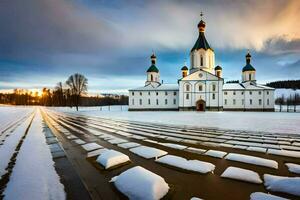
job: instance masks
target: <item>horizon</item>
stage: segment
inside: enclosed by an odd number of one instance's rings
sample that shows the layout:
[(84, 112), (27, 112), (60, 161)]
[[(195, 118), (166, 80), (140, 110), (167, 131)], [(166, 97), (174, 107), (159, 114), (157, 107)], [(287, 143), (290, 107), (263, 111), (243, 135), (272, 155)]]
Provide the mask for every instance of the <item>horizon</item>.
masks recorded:
[[(270, 81), (299, 79), (300, 71), (300, 30), (297, 25), (297, 20), (300, 16), (300, 2), (295, 0), (285, 1), (249, 1), (237, 2), (228, 0), (223, 2), (211, 1), (188, 1), (184, 2), (176, 1), (130, 1), (125, 3), (118, 0), (108, 2), (84, 1), (51, 1), (42, 0), (38, 2), (31, 0), (24, 4), (21, 0), (13, 3), (4, 2), (0, 9), (0, 23), (3, 30), (0, 39), (0, 91), (10, 90), (17, 88), (32, 90), (40, 90), (45, 87), (52, 88), (59, 82), (63, 82), (73, 73), (80, 73), (87, 77), (89, 82), (89, 94), (111, 93), (116, 94), (126, 94), (127, 90), (144, 84), (146, 77), (146, 71), (150, 64), (150, 56), (153, 50), (157, 57), (157, 66), (165, 83), (175, 83), (180, 74), (180, 69), (186, 61), (189, 67), (189, 52), (198, 37), (197, 25), (200, 20), (200, 11), (204, 13), (203, 19), (206, 23), (206, 38), (216, 53), (216, 65), (222, 66), (225, 82), (231, 80), (240, 80), (242, 68), (245, 64), (245, 56), (249, 48), (252, 55), (252, 64), (257, 69), (257, 81), (264, 84)], [(257, 10), (258, 15), (253, 15), (252, 10)]]

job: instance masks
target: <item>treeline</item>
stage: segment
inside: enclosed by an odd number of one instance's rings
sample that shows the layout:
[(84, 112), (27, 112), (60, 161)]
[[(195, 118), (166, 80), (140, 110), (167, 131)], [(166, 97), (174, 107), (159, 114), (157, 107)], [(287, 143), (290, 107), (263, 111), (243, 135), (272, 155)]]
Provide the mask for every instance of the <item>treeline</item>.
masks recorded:
[(291, 106), (294, 110), (295, 113), (296, 111), (297, 105), (300, 105), (300, 94), (298, 93), (294, 93), (296, 94), (290, 94), (289, 96), (285, 96), (283, 93), (280, 97), (276, 98), (275, 103), (276, 104), (280, 106), (280, 113), (282, 110), (282, 106), (285, 105), (287, 106), (287, 110), (291, 110), (290, 109)]
[(285, 80), (281, 81), (276, 81), (265, 84), (270, 87), (277, 88), (281, 88), (292, 89), (297, 90), (295, 89), (300, 89), (300, 80)]
[(43, 88), (41, 95), (37, 92), (33, 93), (26, 90), (20, 89), (16, 89), (11, 93), (5, 93), (7, 94), (0, 93), (0, 104), (23, 105), (30, 105), (53, 106), (61, 106), (76, 107), (78, 111), (78, 106), (94, 106), (117, 105), (128, 105), (128, 96), (122, 95), (116, 95), (101, 97), (103, 96), (97, 96), (91, 97), (86, 95), (87, 93), (87, 87), (88, 81), (83, 75), (79, 74), (75, 74), (70, 76), (64, 84), (61, 82), (57, 83), (57, 84), (53, 90), (47, 88)]

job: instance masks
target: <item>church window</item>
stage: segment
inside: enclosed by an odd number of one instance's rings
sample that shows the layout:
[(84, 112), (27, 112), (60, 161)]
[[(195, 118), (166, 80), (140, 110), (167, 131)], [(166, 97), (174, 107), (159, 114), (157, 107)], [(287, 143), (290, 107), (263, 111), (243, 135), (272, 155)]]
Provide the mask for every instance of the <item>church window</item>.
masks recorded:
[(190, 91), (190, 85), (187, 84), (186, 87), (186, 91)]
[(186, 99), (189, 99), (189, 94), (187, 93), (186, 95)]
[(233, 95), (236, 95), (236, 92), (234, 90)]
[(194, 55), (192, 53), (191, 58), (191, 65), (193, 69), (194, 66)]
[(225, 99), (224, 102), (225, 105), (227, 105), (227, 99)]
[(249, 74), (249, 80), (251, 80), (251, 74)]
[(148, 95), (150, 95), (150, 92), (148, 92)]
[(262, 99), (259, 99), (259, 105), (262, 105)]
[(132, 96), (134, 96), (134, 92), (132, 92)]
[(212, 97), (213, 101), (215, 98), (215, 94), (213, 92)]
[(203, 90), (203, 86), (201, 85), (199, 85), (199, 91), (202, 91)]
[(134, 105), (134, 99), (132, 99), (132, 105)]
[(252, 95), (252, 91), (250, 91), (249, 94)]
[(148, 99), (148, 103), (150, 106), (151, 102), (150, 99)]
[(201, 54), (200, 61), (200, 66), (203, 66), (203, 56)]
[(227, 92), (224, 92), (224, 95), (227, 95)]
[(233, 99), (233, 105), (236, 105), (236, 99)]
[(245, 94), (243, 93), (245, 92), (241, 92), (241, 95)]
[(269, 91), (267, 91), (267, 95), (269, 95)]
[(242, 105), (244, 105), (244, 99), (242, 99)]
[(168, 92), (165, 92), (166, 97), (168, 94)]
[(165, 105), (169, 104), (168, 103), (168, 100), (166, 98), (165, 100)]
[(150, 77), (151, 75), (151, 81), (153, 81), (153, 75), (151, 73)]
[(140, 96), (142, 96), (142, 92), (140, 92)]
[(176, 105), (176, 99), (173, 99), (173, 104)]
[(259, 91), (259, 95), (261, 95), (261, 91)]
[(159, 105), (159, 101), (160, 100), (156, 99), (156, 105)]
[(252, 99), (248, 100), (251, 102), (249, 102), (251, 106), (252, 104)]
[(156, 96), (158, 96), (158, 92), (156, 92)]
[(212, 85), (212, 91), (216, 91), (216, 85)]
[(174, 96), (178, 95), (177, 94), (177, 92), (174, 92)]
[(140, 99), (139, 102), (140, 105), (142, 105), (142, 99)]
[(269, 99), (267, 99), (267, 105), (269, 105)]

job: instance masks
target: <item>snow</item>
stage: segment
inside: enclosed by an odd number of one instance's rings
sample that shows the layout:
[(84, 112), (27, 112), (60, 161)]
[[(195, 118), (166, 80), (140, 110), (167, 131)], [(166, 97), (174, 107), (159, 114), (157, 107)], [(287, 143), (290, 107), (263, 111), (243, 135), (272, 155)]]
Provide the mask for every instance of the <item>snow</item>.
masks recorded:
[(213, 150), (209, 150), (204, 154), (206, 155), (217, 158), (223, 158), (227, 153), (228, 152)]
[(186, 170), (195, 172), (204, 173), (213, 172), (214, 168), (215, 170), (215, 165), (214, 165), (210, 163), (197, 160), (188, 160), (184, 158), (172, 155), (166, 155), (156, 160), (156, 162), (162, 163), (165, 164), (179, 168)]
[(87, 158), (88, 158), (100, 155), (102, 153), (108, 149), (102, 148), (104, 149), (98, 149), (87, 153)]
[(107, 141), (112, 144), (116, 144), (128, 142), (127, 140), (118, 138), (113, 139)]
[(119, 147), (127, 149), (135, 147), (140, 146), (140, 144), (133, 142), (128, 142), (126, 143), (118, 144)]
[(264, 182), (266, 189), (275, 192), (281, 192), (294, 195), (296, 196), (300, 196), (300, 177), (288, 177), (278, 176), (266, 174), (264, 176)]
[(156, 148), (145, 146), (141, 146), (137, 147), (130, 149), (130, 151), (138, 155), (147, 159), (154, 158), (166, 155), (167, 153), (167, 152)]
[(244, 169), (236, 167), (229, 167), (222, 173), (221, 177), (228, 178), (232, 179), (239, 180), (252, 183), (261, 184), (262, 182), (262, 181), (258, 173), (251, 170)]
[(86, 143), (86, 142), (80, 139), (77, 139), (72, 141), (76, 142), (74, 143), (81, 145)]
[(113, 150), (109, 149), (101, 153), (98, 157), (96, 161), (99, 163), (106, 169), (126, 163), (130, 161), (129, 157), (126, 155), (120, 152)]
[(269, 149), (268, 149), (267, 153), (270, 154), (276, 155), (289, 157), (300, 158), (300, 151), (295, 151), (285, 150)]
[(299, 164), (289, 163), (285, 163), (285, 164), (288, 168), (289, 171), (293, 173), (300, 174), (300, 165)]
[(7, 137), (3, 145), (0, 146), (0, 156), (1, 160), (0, 165), (0, 177), (8, 171), (4, 168), (6, 168), (10, 160), (10, 159), (15, 151), (15, 149), (17, 146), (21, 138), (25, 133), (25, 131), (28, 126), (30, 122), (31, 118), (29, 118), (14, 130), (9, 137)]
[(241, 162), (250, 164), (262, 166), (271, 168), (278, 169), (278, 163), (276, 161), (262, 158), (253, 156), (246, 155), (234, 153), (230, 153), (224, 158), (228, 160)]
[(30, 199), (57, 199), (55, 200), (65, 199), (66, 197), (64, 190), (64, 186), (60, 183), (60, 179), (55, 170), (54, 165), (50, 151), (46, 143), (45, 136), (43, 132), (43, 128), (42, 119), (40, 112), (41, 111), (37, 111), (34, 119), (27, 135), (21, 147), (19, 154), (18, 154), (14, 168), (7, 186), (4, 192), (5, 197), (3, 198), (8, 200), (11, 199), (17, 200)]
[(264, 153), (266, 153), (267, 149), (266, 151), (266, 148), (258, 147), (248, 147), (247, 150), (252, 151)]
[(204, 200), (197, 197), (193, 197), (189, 200)]
[(158, 200), (165, 196), (169, 192), (169, 187), (163, 178), (146, 169), (139, 166), (137, 166), (125, 171), (111, 180), (119, 191), (132, 200)]
[(288, 200), (288, 199), (280, 197), (274, 195), (268, 194), (261, 192), (255, 192), (250, 195), (250, 200)]
[(202, 154), (208, 150), (198, 148), (188, 147), (188, 148), (184, 150), (186, 151), (194, 153), (201, 154)]
[(187, 147), (187, 146), (171, 143), (159, 143), (159, 144), (167, 147), (176, 149), (181, 150), (188, 148)]
[(102, 146), (98, 144), (93, 142), (94, 143), (88, 143), (80, 146), (85, 150), (88, 151), (96, 150), (97, 149), (104, 148)]
[(99, 107), (92, 109), (82, 107), (79, 112), (73, 111), (69, 108), (50, 108), (65, 112), (74, 113), (90, 116), (95, 116), (116, 119), (128, 120), (135, 121), (179, 125), (185, 126), (186, 125), (200, 127), (214, 127), (223, 129), (256, 131), (273, 132), (287, 134), (293, 133), (294, 134), (300, 134), (298, 125), (300, 122), (299, 113), (275, 112), (233, 112), (227, 111), (221, 112), (189, 112), (167, 111), (162, 112), (152, 111), (143, 112), (141, 111), (136, 112), (118, 109), (107, 111), (100, 111)]

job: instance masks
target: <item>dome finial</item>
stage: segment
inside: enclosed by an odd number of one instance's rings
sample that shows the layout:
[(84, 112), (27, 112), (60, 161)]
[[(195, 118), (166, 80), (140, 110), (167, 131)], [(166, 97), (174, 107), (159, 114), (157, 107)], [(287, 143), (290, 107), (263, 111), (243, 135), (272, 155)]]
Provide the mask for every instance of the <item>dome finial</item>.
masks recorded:
[(204, 32), (205, 31), (205, 27), (206, 25), (204, 21), (203, 20), (203, 14), (201, 11), (200, 15), (201, 19), (199, 23), (198, 22), (198, 26), (199, 32)]
[(200, 15), (202, 21), (203, 16), (203, 12), (201, 10)]

